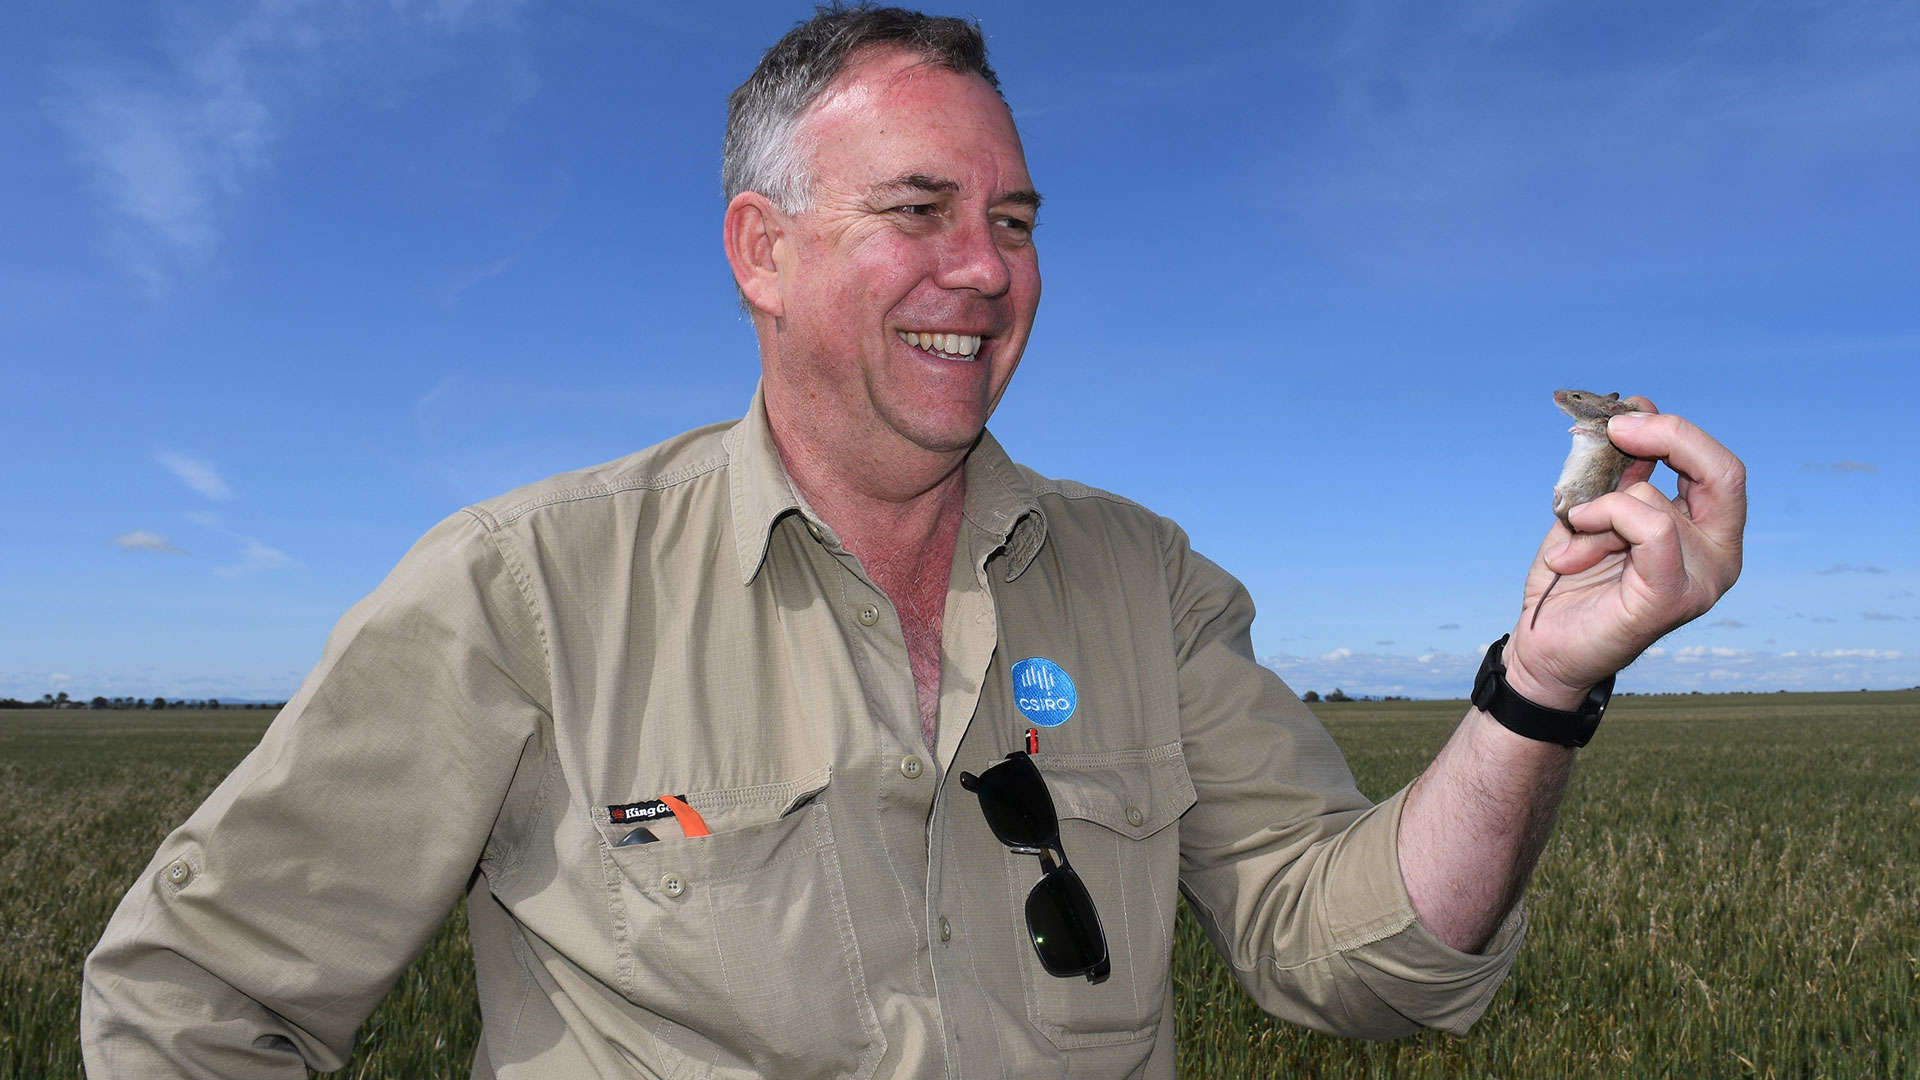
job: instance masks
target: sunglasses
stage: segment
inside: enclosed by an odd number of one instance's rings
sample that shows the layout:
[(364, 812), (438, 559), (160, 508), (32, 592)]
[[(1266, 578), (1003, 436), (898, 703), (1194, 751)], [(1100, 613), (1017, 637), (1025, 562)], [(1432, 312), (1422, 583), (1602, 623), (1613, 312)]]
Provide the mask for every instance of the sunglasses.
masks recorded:
[(1107, 980), (1111, 967), (1106, 939), (1091, 897), (1079, 875), (1070, 867), (1061, 844), (1057, 813), (1044, 779), (1026, 753), (1018, 750), (979, 776), (962, 772), (961, 786), (979, 797), (985, 819), (999, 841), (1017, 853), (1037, 855), (1044, 873), (1027, 897), (1025, 912), (1030, 938), (1043, 968), (1052, 976), (1067, 978), (1084, 974), (1093, 985)]

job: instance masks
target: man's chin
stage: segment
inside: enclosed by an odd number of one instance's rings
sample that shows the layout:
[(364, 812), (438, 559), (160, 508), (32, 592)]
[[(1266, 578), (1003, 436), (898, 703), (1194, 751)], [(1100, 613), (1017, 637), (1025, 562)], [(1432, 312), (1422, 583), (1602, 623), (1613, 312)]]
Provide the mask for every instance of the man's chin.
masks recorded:
[(984, 424), (962, 431), (954, 431), (912, 438), (915, 445), (922, 449), (932, 453), (946, 454), (967, 452), (977, 443), (984, 428)]
[(913, 446), (930, 453), (947, 454), (966, 451), (976, 444), (986, 425), (987, 415), (984, 410), (975, 409), (943, 414), (923, 414), (895, 419), (888, 425)]

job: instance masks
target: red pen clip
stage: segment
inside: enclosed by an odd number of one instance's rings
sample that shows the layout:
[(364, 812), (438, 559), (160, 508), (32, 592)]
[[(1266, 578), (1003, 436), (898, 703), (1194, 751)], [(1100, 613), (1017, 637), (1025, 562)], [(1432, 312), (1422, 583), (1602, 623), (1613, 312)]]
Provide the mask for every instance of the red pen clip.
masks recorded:
[(1026, 733), (1025, 739), (1026, 745), (1026, 752), (1030, 755), (1038, 753), (1039, 747), (1039, 741), (1037, 728), (1029, 728)]

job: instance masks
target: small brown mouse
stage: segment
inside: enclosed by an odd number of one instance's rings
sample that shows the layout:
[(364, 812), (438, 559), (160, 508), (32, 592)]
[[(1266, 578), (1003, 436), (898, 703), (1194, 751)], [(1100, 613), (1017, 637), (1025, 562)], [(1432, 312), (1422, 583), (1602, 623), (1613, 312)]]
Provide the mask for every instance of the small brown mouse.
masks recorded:
[[(1615, 447), (1608, 437), (1607, 422), (1610, 417), (1640, 410), (1638, 406), (1621, 400), (1617, 392), (1606, 395), (1570, 389), (1554, 391), (1553, 402), (1576, 421), (1569, 430), (1573, 436), (1571, 448), (1553, 490), (1553, 511), (1570, 531), (1577, 532), (1567, 516), (1573, 508), (1613, 491), (1627, 467), (1636, 459)], [(1537, 604), (1530, 626), (1537, 623), (1540, 608), (1562, 575), (1556, 574)]]

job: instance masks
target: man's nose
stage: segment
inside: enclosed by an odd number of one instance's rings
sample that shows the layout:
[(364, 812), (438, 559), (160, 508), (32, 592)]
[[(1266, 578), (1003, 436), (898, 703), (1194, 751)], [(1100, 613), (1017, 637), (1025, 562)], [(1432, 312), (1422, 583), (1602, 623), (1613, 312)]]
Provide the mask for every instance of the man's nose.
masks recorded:
[(999, 296), (1008, 290), (1011, 280), (1011, 271), (995, 237), (993, 224), (982, 219), (955, 224), (944, 236), (934, 282), (944, 289), (968, 289), (989, 297)]

